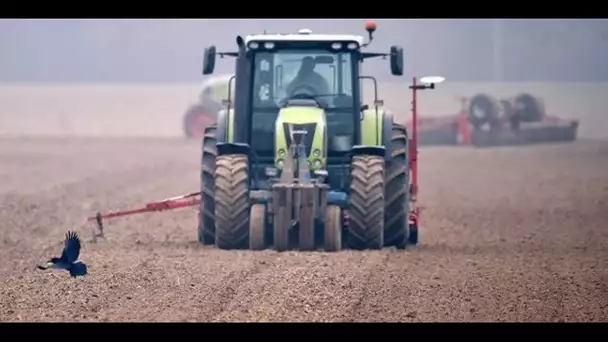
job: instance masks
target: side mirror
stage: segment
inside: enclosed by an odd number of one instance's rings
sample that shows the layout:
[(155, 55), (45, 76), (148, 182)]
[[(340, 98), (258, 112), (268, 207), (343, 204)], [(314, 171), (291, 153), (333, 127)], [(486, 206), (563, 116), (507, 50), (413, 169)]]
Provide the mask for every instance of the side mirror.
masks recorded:
[(390, 61), (391, 71), (392, 75), (397, 76), (402, 76), (403, 74), (403, 50), (401, 47), (397, 46), (392, 46), (390, 49)]
[(203, 61), (203, 75), (208, 75), (213, 73), (215, 67), (216, 53), (216, 48), (215, 46), (211, 46), (206, 48), (205, 48), (204, 52)]
[(369, 109), (369, 105), (365, 104), (361, 106), (360, 111), (363, 112)]

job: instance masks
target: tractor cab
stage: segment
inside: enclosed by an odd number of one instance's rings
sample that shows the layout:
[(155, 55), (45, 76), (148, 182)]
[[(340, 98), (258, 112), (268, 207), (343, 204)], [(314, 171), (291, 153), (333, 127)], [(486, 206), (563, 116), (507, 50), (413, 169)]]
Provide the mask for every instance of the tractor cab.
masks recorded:
[[(310, 30), (303, 29), (291, 34), (256, 34), (236, 38), (238, 53), (216, 53), (214, 45), (205, 50), (203, 74), (212, 74), (216, 55), (236, 57), (236, 74), (230, 82), (228, 94), (235, 94), (234, 98), (228, 98), (225, 103), (232, 119), (227, 120), (226, 141), (248, 144), (261, 165), (273, 164), (280, 170), (290, 143), (295, 139), (303, 143), (310, 166), (312, 170), (326, 169), (334, 164), (343, 164), (345, 156), (349, 153), (353, 146), (367, 144), (361, 124), (366, 114), (372, 114), (379, 121), (378, 111), (383, 103), (377, 99), (377, 88), (373, 107), (364, 105), (362, 97), (362, 78), (371, 79), (376, 89), (375, 78), (361, 75), (361, 63), (368, 58), (390, 56), (392, 74), (402, 76), (403, 68), (402, 48), (392, 46), (390, 54), (368, 53), (361, 51), (372, 42), (375, 23), (365, 25), (370, 37), (367, 43), (361, 35), (347, 35), (315, 34)], [(373, 145), (382, 144), (382, 141), (374, 141)]]
[[(262, 157), (274, 155), (274, 133), (277, 129), (288, 135), (288, 128), (280, 127), (283, 120), (279, 116), (280, 111), (294, 117), (294, 130), (307, 140), (304, 144), (308, 150), (312, 147), (317, 125), (324, 125), (329, 139), (327, 152), (329, 156), (321, 156), (321, 149), (313, 151), (312, 167), (320, 168), (322, 160), (346, 153), (356, 141), (358, 121), (361, 104), (358, 77), (359, 71), (356, 52), (362, 43), (361, 37), (321, 35), (317, 37), (307, 33), (300, 33), (295, 35), (272, 35), (250, 36), (245, 39), (251, 55), (250, 89), (251, 96), (247, 104), (247, 111), (251, 113), (252, 135), (257, 138), (251, 141), (251, 148)], [(313, 114), (322, 112), (324, 119), (317, 115)]]

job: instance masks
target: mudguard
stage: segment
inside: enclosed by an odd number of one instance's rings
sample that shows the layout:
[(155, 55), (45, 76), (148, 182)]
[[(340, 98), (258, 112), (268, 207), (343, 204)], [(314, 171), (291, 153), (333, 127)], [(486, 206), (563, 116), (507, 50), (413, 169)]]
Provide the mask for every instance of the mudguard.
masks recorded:
[(233, 143), (228, 142), (224, 143), (217, 143), (217, 155), (219, 156), (223, 155), (236, 154), (243, 154), (249, 156), (250, 148), (249, 144), (239, 143)]
[(385, 157), (386, 153), (386, 148), (382, 146), (376, 146), (358, 145), (354, 145), (351, 150), (351, 155), (353, 156), (364, 155), (370, 155), (374, 156)]
[(391, 158), (392, 152), (390, 148), (389, 149), (392, 136), (393, 115), (385, 111), (383, 107), (378, 107), (378, 114), (376, 120), (376, 108), (368, 109), (362, 112), (361, 126), (361, 142), (360, 146), (379, 146), (383, 147), (384, 156), (387, 161)]

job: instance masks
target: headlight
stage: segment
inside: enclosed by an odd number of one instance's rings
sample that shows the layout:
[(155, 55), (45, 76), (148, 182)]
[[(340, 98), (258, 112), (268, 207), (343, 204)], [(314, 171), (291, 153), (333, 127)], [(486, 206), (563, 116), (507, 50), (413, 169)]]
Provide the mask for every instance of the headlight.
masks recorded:
[(351, 42), (353, 43), (349, 43), (347, 46), (347, 47), (349, 50), (353, 50), (357, 49), (358, 45), (357, 43)]
[(253, 42), (249, 43), (249, 48), (253, 49), (257, 49), (259, 46), (260, 45), (256, 42)]
[(334, 43), (331, 45), (332, 49), (338, 50), (342, 48), (342, 44), (340, 43)]
[(270, 49), (269, 50), (274, 48), (275, 44), (271, 42), (268, 42), (264, 44), (264, 46), (266, 49)]
[(266, 176), (271, 177), (276, 177), (278, 174), (278, 170), (275, 168), (271, 167), (267, 167), (265, 170), (265, 172)]
[(283, 149), (279, 149), (278, 152), (278, 156), (279, 158), (283, 158), (285, 155), (285, 150)]
[(313, 152), (313, 156), (319, 158), (321, 155), (321, 151), (319, 149), (315, 149)]
[(284, 164), (284, 160), (280, 159), (279, 160), (278, 159), (276, 163), (277, 167), (278, 168), (282, 168)]
[(318, 169), (322, 167), (322, 162), (319, 160), (314, 160), (313, 165), (314, 168), (317, 169)]

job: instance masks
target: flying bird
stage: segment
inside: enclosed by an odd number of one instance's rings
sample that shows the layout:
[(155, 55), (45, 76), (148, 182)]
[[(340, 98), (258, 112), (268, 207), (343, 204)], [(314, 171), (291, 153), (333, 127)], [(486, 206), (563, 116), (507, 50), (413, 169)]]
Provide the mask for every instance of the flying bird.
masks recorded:
[(65, 235), (64, 246), (61, 257), (54, 257), (49, 260), (45, 266), (37, 266), (38, 268), (44, 270), (49, 269), (63, 269), (68, 270), (71, 277), (83, 276), (87, 274), (87, 266), (81, 261), (77, 261), (79, 257), (81, 246), (81, 242), (76, 232), (70, 231)]

